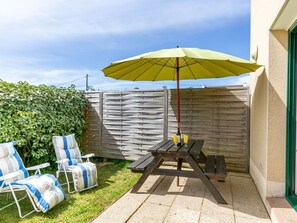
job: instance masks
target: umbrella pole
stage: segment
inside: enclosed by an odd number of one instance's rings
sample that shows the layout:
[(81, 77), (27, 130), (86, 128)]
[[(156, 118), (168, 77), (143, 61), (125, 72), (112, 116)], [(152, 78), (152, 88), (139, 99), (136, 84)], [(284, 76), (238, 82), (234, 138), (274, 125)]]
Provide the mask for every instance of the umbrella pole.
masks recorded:
[(176, 58), (176, 71), (177, 87), (177, 117), (178, 125), (177, 132), (179, 136), (180, 134), (180, 96), (179, 81), (179, 58)]
[[(177, 134), (179, 138), (179, 142), (178, 144), (179, 146), (181, 145), (180, 138), (181, 140), (180, 127), (180, 97), (179, 80), (179, 58), (176, 58), (176, 72), (177, 88), (177, 115), (178, 123)], [(178, 160), (178, 169), (180, 168), (181, 170), (182, 159), (178, 159), (177, 162)], [(177, 176), (177, 186), (179, 186), (179, 176)]]

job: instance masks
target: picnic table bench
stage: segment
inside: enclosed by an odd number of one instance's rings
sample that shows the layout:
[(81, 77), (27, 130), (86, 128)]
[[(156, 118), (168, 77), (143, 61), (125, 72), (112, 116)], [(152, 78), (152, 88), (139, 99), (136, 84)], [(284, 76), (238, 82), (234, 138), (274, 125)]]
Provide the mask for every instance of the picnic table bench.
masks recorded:
[[(142, 176), (132, 189), (132, 192), (137, 192), (149, 175), (160, 175), (189, 177), (200, 178), (217, 201), (218, 203), (225, 204), (227, 203), (210, 181), (210, 179), (216, 179), (220, 181), (224, 181), (227, 173), (224, 156), (213, 156), (215, 155), (206, 156), (202, 151), (204, 140), (194, 140), (190, 139), (187, 144), (181, 143), (181, 145), (177, 146), (173, 144), (172, 140), (165, 140), (152, 147), (146, 155), (130, 164), (128, 167), (133, 172), (138, 173), (142, 173)], [(177, 160), (177, 170), (159, 168), (160, 166), (166, 158), (172, 158)], [(188, 162), (191, 167), (192, 167), (193, 171), (182, 171), (182, 162)], [(205, 168), (204, 170), (200, 167), (199, 163), (205, 163)]]
[(139, 159), (130, 164), (130, 165), (126, 168), (131, 169), (132, 172), (139, 173), (143, 173), (146, 169), (148, 165), (152, 162), (154, 158), (152, 154), (150, 153), (148, 153)]

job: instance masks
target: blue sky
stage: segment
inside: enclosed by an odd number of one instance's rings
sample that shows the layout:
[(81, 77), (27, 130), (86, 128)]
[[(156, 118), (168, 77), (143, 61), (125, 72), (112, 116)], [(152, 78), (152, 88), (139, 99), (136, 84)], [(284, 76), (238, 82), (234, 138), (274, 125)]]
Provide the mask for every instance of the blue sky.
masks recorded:
[[(85, 89), (85, 73), (90, 75), (89, 84), (96, 89), (132, 89), (136, 87), (143, 89), (155, 89), (164, 86), (175, 89), (175, 82), (138, 82), (122, 81), (105, 78), (101, 70), (111, 62), (151, 51), (179, 46), (184, 47), (195, 47), (219, 51), (248, 59), (250, 58), (250, 1), (234, 0), (182, 0), (92, 0), (41, 0), (11, 0), (9, 1), (0, 1), (0, 79), (9, 82), (25, 81), (36, 85), (43, 84), (67, 87), (71, 84), (75, 84), (78, 89)], [(181, 87), (191, 87), (232, 85), (249, 83), (249, 75), (244, 75), (238, 77), (189, 81), (182, 81)]]

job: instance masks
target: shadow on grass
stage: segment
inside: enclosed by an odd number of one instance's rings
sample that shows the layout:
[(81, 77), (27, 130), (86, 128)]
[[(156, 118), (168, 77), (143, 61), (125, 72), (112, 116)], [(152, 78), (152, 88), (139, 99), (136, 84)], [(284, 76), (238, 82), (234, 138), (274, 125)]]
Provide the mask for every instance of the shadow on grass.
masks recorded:
[(97, 174), (98, 186), (89, 190), (84, 191), (79, 194), (86, 194), (95, 193), (93, 192), (104, 188), (109, 186), (114, 183), (115, 183), (115, 180), (111, 180), (112, 177), (116, 175), (119, 171), (121, 171), (126, 168), (129, 164), (130, 163), (129, 161), (115, 160), (111, 160), (111, 161), (104, 164), (104, 163), (100, 165), (100, 163), (95, 165), (97, 166)]

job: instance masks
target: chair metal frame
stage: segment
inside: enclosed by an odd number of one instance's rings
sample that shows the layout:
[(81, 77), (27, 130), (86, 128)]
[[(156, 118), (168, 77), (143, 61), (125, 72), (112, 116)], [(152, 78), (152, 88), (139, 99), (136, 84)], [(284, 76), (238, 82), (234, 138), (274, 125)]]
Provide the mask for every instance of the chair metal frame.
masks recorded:
[[(35, 212), (39, 212), (41, 211), (36, 205), (32, 196), (26, 186), (18, 185), (11, 185), (11, 182), (18, 182), (16, 181), (12, 181), (15, 177), (19, 176), (20, 172), (14, 172), (12, 173), (4, 175), (6, 176), (1, 176), (0, 178), (1, 182), (3, 179), (3, 183), (0, 186), (0, 193), (11, 193), (15, 201), (1, 208), (0, 207), (0, 211), (1, 211), (14, 204), (16, 204), (18, 209), (18, 213), (20, 218), (24, 218), (29, 215)], [(30, 200), (33, 207), (33, 210), (32, 210), (27, 213), (23, 215), (21, 209), (19, 202), (20, 201), (26, 198), (27, 197), (29, 197), (29, 201)], [(27, 171), (35, 171), (34, 175), (39, 174), (41, 174), (40, 168), (41, 169), (51, 166), (50, 165), (49, 163), (44, 163), (42, 164), (26, 168)], [(17, 191), (25, 191), (26, 195), (19, 199), (17, 197), (15, 193), (15, 192), (19, 192)], [(4, 187), (4, 183), (8, 184), (9, 185)]]
[[(74, 182), (74, 178), (73, 171), (71, 167), (76, 165), (69, 165), (71, 166), (64, 165), (68, 163), (69, 159), (65, 158), (67, 159), (57, 160), (56, 162), (58, 166), (58, 170), (56, 172), (56, 178), (58, 179), (60, 175), (61, 172), (64, 172), (65, 177), (67, 182), (60, 185), (65, 185), (67, 184), (68, 193), (70, 193), (81, 192), (98, 186), (98, 182), (96, 182), (96, 184), (87, 188), (85, 188), (81, 190), (75, 190), (75, 186), (74, 185), (74, 190), (71, 190), (71, 186), (70, 184)], [(81, 156), (82, 159), (86, 159), (86, 162), (90, 162), (90, 158), (95, 156), (94, 152), (90, 154), (88, 154)], [(72, 181), (69, 180), (67, 173), (71, 173), (72, 175)], [(83, 163), (85, 163), (84, 161)]]

